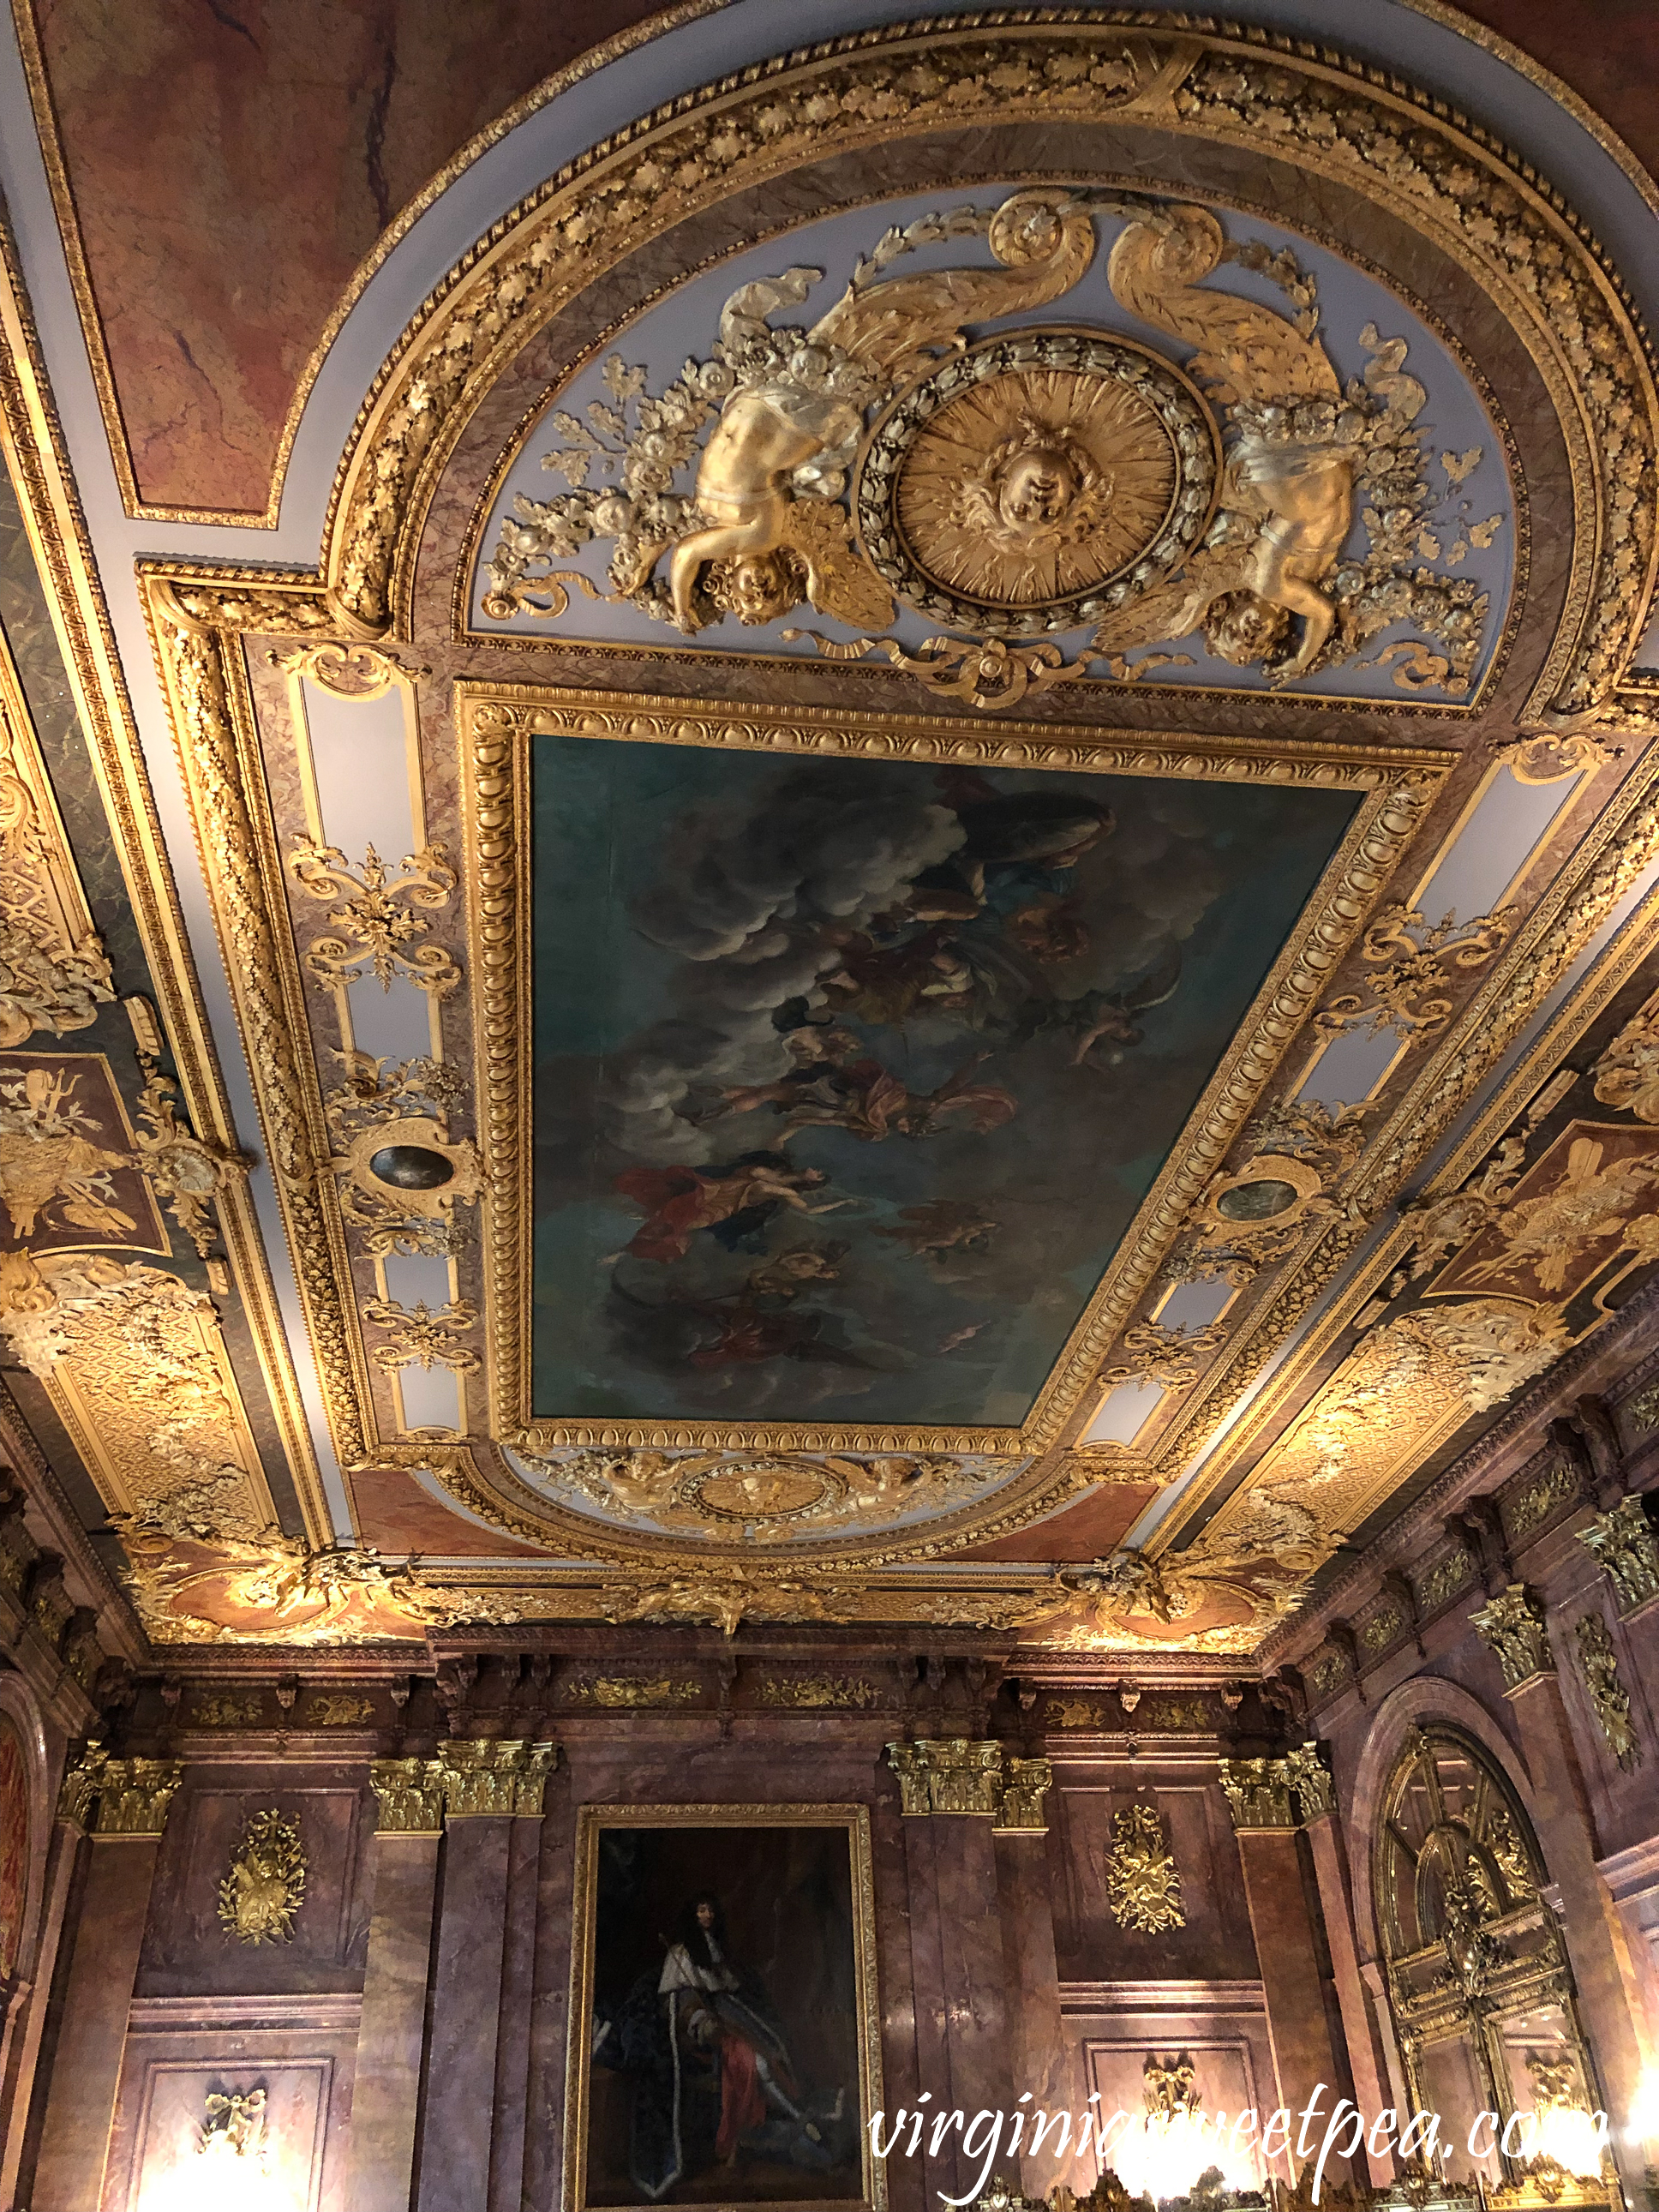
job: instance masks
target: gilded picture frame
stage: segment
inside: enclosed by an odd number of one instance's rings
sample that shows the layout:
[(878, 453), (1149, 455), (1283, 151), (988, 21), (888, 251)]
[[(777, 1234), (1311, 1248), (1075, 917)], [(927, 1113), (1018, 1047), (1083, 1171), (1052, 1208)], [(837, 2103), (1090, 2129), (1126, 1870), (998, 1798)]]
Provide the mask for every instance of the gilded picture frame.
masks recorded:
[[(759, 2045), (757, 2088), (766, 2118), (733, 2145), (720, 2202), (781, 2212), (830, 2202), (886, 2212), (885, 2171), (872, 2152), (870, 2123), (883, 2099), (870, 1819), (866, 1806), (846, 1803), (584, 1805), (577, 1812), (562, 2198), (568, 2212), (708, 2200), (696, 2186), (698, 2130), (711, 2132), (710, 2093), (693, 2079), (700, 2041), (678, 2008), (706, 2000), (686, 1987), (662, 1994), (665, 1984), (685, 1978), (684, 1930), (658, 1929), (665, 1913), (690, 1920), (711, 1886), (733, 1905), (732, 1932), (709, 1958), (731, 1968), (742, 2040)], [(712, 2100), (722, 2126), (732, 2101), (720, 2050), (729, 2027), (708, 2019), (707, 2041), (717, 2084)], [(623, 2041), (636, 2060), (644, 2038), (665, 2039), (672, 2055), (659, 2073), (613, 2063)], [(779, 1987), (775, 1955), (788, 1946), (793, 1999), (771, 2015), (767, 1991)], [(653, 2134), (672, 2149), (641, 2186), (634, 2171)], [(815, 1966), (820, 1984), (842, 1992), (842, 2018), (817, 1996), (809, 2002)], [(775, 2185), (797, 2156), (819, 2163), (800, 2165), (800, 2188), (781, 2194)], [(654, 2103), (672, 2095), (672, 2112), (655, 2115)], [(776, 2030), (799, 2045), (780, 2049)]]
[[(490, 1437), (513, 1449), (713, 1447), (726, 1449), (967, 1452), (1018, 1457), (1049, 1450), (1097, 1387), (1101, 1360), (1154, 1274), (1170, 1242), (1305, 1028), (1331, 971), (1358, 937), (1365, 913), (1419, 829), (1452, 763), (1449, 752), (1372, 744), (1287, 744), (1247, 735), (1210, 738), (1062, 725), (1000, 724), (992, 737), (974, 720), (744, 705), (528, 684), (457, 681), (453, 694), (462, 759), (464, 842), (480, 859), (466, 877), (469, 962), (475, 996), (474, 1073), (489, 1237), (484, 1294)], [(814, 1422), (578, 1415), (532, 1404), (530, 1326), (532, 1306), (532, 755), (538, 740), (562, 738), (712, 749), (726, 754), (997, 766), (1261, 788), (1286, 787), (1352, 794), (1355, 811), (1149, 1190), (1022, 1421), (1007, 1425)]]

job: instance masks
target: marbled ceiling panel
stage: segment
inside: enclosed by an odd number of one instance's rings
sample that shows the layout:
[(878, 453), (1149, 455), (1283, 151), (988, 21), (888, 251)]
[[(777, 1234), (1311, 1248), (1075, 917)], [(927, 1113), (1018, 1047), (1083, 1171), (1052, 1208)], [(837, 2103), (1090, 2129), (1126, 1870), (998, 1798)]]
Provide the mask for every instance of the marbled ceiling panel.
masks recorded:
[(302, 380), (355, 271), (385, 230), (474, 137), (546, 77), (653, 13), (651, 0), (589, 0), (578, 10), (526, 7), (518, 0), (479, 0), (459, 11), (443, 0), (246, 0), (185, 10), (164, 0), (139, 0), (112, 13), (100, 0), (42, 0), (19, 17), (37, 44), (37, 118), (61, 161), (60, 220), (82, 278), (82, 317), (104, 360), (106, 417), (131, 502), (263, 517)]

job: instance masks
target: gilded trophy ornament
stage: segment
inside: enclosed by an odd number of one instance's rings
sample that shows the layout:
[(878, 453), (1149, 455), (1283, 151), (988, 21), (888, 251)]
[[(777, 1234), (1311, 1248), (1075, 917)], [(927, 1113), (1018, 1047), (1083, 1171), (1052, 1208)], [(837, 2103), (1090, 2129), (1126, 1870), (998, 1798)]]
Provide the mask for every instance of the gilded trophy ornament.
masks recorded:
[(297, 1822), (274, 1808), (253, 1814), (231, 1860), (229, 1871), (218, 1887), (218, 1917), (227, 1929), (245, 1945), (293, 1941), (295, 1915), (304, 1898), (307, 1866)]

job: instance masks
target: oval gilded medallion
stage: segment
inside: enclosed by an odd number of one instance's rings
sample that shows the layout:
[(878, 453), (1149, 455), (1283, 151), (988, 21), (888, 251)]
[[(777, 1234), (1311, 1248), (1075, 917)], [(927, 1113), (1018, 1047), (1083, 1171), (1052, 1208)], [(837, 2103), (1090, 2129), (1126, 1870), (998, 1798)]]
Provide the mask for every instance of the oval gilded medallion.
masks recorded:
[(686, 1502), (714, 1522), (750, 1522), (796, 1519), (819, 1506), (837, 1486), (829, 1471), (805, 1462), (758, 1461), (746, 1467), (723, 1466), (708, 1474), (695, 1477), (682, 1486)]
[(1195, 389), (1168, 362), (1128, 342), (1093, 332), (1024, 331), (972, 347), (909, 390), (876, 426), (859, 475), (859, 523), (867, 556), (885, 582), (918, 610), (962, 628), (1007, 634), (1065, 629), (1103, 617), (1168, 574), (1200, 538), (1213, 501), (1218, 464), (1211, 417)]

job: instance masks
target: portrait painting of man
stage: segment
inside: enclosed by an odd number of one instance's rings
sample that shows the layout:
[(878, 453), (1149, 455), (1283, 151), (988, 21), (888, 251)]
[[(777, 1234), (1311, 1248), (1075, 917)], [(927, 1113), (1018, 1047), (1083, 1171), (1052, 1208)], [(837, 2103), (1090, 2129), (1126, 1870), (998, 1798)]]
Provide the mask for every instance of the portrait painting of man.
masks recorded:
[(574, 2207), (716, 2203), (881, 2203), (866, 2132), (878, 2063), (866, 1818), (861, 1808), (584, 1808), (579, 1841), (566, 2155), (567, 2202)]

